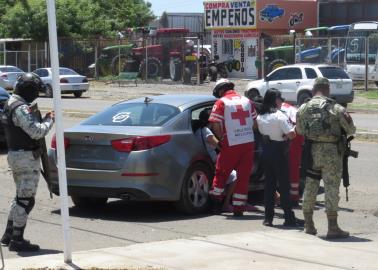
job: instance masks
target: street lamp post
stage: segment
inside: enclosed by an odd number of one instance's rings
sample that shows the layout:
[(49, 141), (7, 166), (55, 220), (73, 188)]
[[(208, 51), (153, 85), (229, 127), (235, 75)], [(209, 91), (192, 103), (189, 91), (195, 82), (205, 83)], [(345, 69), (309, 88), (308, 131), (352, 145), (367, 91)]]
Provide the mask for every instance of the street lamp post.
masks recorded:
[(118, 44), (119, 42), (118, 47), (118, 76), (120, 75), (121, 69), (121, 39), (125, 36), (120, 32), (118, 32), (117, 35), (119, 41)]
[(293, 35), (293, 59), (295, 64), (296, 62), (296, 31), (292, 29), (292, 30), (289, 31), (289, 33), (292, 37)]

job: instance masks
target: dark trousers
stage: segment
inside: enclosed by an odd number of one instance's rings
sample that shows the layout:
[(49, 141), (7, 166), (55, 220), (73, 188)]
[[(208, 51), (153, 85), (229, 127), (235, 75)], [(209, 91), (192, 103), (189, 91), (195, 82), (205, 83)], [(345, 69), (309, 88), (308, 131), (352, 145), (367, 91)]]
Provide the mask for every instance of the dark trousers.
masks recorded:
[(265, 219), (271, 221), (273, 220), (274, 215), (275, 197), (275, 193), (277, 189), (277, 184), (278, 182), (281, 199), (281, 207), (283, 208), (286, 220), (292, 218), (292, 208), (290, 200), (290, 190), (288, 156), (288, 143), (286, 142), (271, 141), (263, 144), (263, 152), (262, 156), (265, 175), (265, 191), (264, 195), (265, 213)]

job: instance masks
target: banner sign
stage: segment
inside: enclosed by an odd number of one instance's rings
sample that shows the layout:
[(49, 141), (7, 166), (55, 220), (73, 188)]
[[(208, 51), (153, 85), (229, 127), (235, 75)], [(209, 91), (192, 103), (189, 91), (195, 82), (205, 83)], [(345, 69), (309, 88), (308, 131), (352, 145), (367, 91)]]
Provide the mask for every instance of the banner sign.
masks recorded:
[(285, 1), (263, 0), (259, 0), (257, 3), (256, 10), (257, 16), (256, 18), (258, 30), (276, 30), (289, 29), (304, 30), (304, 29), (317, 26), (317, 13), (318, 5), (316, 0), (297, 0)]
[(256, 29), (256, 0), (251, 0), (249, 1), (204, 1), (204, 13), (205, 29), (225, 29), (229, 28), (238, 29)]
[(238, 30), (227, 29), (223, 30), (212, 30), (212, 54), (220, 56), (219, 61), (224, 63), (228, 73), (231, 77), (250, 78), (257, 78), (257, 69), (255, 65), (257, 59), (258, 49), (258, 33), (254, 30)]

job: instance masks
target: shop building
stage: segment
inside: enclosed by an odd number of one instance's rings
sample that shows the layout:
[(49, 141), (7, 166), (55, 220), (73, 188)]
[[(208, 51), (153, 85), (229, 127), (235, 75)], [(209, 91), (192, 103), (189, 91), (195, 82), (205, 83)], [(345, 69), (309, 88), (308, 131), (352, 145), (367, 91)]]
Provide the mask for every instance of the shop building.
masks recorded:
[(318, 5), (317, 0), (251, 0), (249, 1), (204, 1), (204, 24), (206, 29), (211, 30), (212, 36), (212, 54), (220, 56), (220, 61), (226, 61), (228, 70), (231, 77), (246, 78), (257, 78), (261, 75), (260, 68), (261, 58), (263, 48), (260, 46), (261, 36), (274, 35), (287, 35), (291, 29), (296, 31), (296, 33), (305, 31), (304, 29), (318, 26)]

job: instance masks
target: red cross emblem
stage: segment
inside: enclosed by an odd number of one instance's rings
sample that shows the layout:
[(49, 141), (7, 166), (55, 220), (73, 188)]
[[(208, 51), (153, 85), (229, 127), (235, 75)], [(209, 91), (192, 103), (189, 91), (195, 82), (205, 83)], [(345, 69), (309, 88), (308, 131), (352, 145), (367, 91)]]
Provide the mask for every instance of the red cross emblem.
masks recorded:
[(245, 119), (250, 117), (250, 115), (249, 111), (244, 111), (242, 105), (236, 105), (236, 112), (232, 112), (231, 114), (231, 118), (239, 120), (240, 124), (241, 125), (243, 126), (247, 124)]

